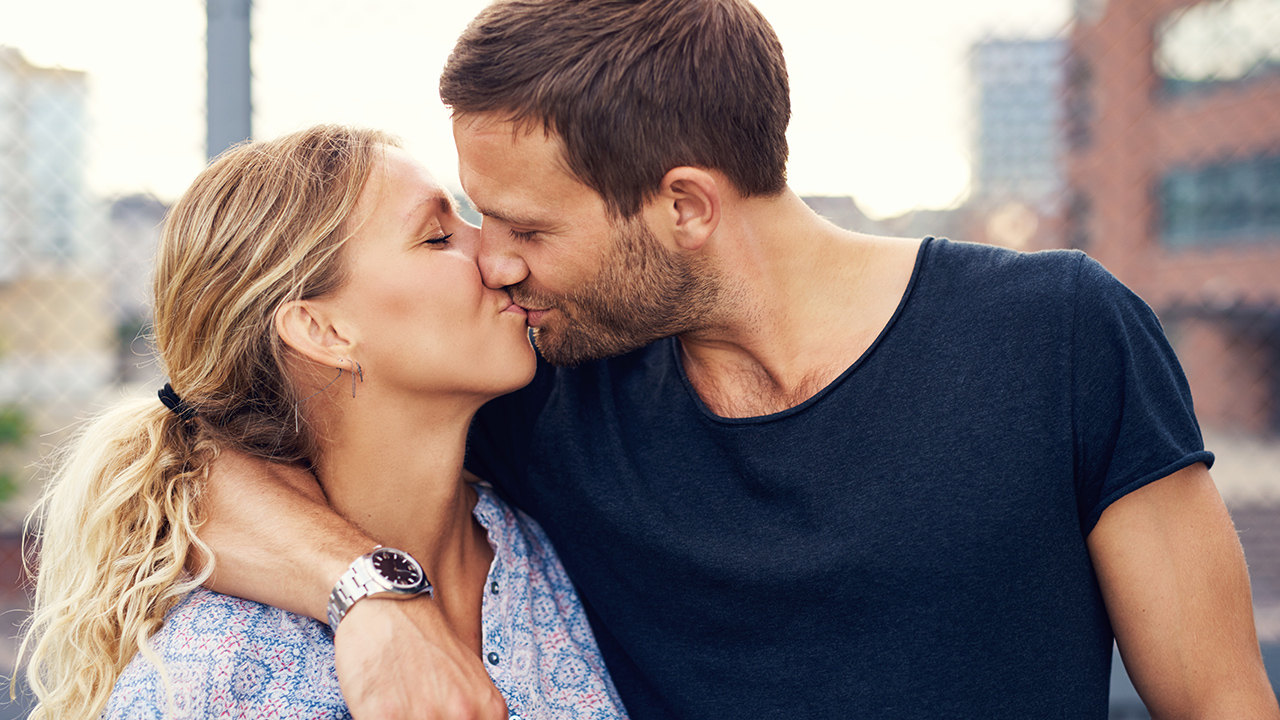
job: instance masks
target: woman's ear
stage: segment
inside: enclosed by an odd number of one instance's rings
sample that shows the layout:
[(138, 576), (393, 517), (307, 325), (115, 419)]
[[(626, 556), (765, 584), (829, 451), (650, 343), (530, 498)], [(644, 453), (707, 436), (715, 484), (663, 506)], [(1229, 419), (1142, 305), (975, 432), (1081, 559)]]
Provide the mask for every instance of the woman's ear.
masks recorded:
[(340, 368), (345, 367), (352, 353), (353, 344), (335, 325), (319, 303), (306, 300), (297, 300), (284, 303), (277, 308), (274, 318), (275, 330), (284, 343), (303, 357), (327, 367)]
[(663, 177), (659, 192), (659, 199), (666, 207), (666, 212), (673, 238), (683, 250), (697, 250), (705, 244), (717, 228), (721, 217), (721, 203), (720, 184), (715, 175), (700, 168), (681, 166), (669, 170)]

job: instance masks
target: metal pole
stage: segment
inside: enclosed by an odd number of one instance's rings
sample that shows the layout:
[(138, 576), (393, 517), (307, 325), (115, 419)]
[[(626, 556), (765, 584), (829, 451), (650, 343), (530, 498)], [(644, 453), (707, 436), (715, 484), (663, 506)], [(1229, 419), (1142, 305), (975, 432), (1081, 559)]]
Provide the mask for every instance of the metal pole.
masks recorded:
[(206, 0), (207, 22), (207, 156), (211, 159), (233, 145), (252, 137), (251, 76), (250, 51), (251, 32), (250, 27), (252, 0)]

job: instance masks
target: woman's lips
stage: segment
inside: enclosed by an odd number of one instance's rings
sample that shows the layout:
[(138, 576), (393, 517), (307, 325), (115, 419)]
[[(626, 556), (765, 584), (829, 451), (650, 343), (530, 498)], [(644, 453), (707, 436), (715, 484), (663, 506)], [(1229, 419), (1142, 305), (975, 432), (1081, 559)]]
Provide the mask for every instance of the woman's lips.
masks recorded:
[(503, 309), (502, 313), (510, 313), (519, 315), (523, 317), (527, 317), (526, 309), (513, 302)]

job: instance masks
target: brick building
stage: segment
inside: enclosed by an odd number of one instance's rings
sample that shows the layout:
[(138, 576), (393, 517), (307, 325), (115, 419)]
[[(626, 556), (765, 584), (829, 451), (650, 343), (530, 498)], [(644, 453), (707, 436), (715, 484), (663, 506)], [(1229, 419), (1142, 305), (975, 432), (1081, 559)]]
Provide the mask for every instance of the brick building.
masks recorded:
[(1065, 93), (1067, 194), (1064, 243), (1087, 251), (1151, 304), (1161, 316), (1187, 370), (1201, 421), (1207, 430), (1265, 438), (1280, 436), (1280, 42), (1280, 3), (1275, 0), (1078, 0)]
[[(1256, 625), (1273, 682), (1280, 689), (1280, 461), (1280, 42), (1280, 0), (1078, 0), (1065, 76), (1064, 106), (1067, 192), (1063, 208), (1062, 242), (1087, 251), (1156, 309), (1187, 373), (1206, 443), (1219, 457), (1212, 472), (1234, 519), (1250, 569)], [(1122, 694), (1113, 696), (1113, 718), (1128, 708), (1146, 718), (1139, 703), (1130, 708)]]

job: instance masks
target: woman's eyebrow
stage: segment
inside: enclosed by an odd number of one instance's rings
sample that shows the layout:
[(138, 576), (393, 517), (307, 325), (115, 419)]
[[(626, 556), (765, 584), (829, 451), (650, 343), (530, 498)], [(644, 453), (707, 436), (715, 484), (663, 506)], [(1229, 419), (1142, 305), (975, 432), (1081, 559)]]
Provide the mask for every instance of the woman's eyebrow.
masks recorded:
[(421, 199), (405, 217), (405, 230), (419, 230), (430, 218), (440, 215), (446, 215), (457, 211), (456, 201), (446, 192), (432, 194)]

